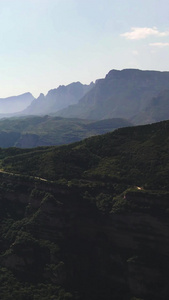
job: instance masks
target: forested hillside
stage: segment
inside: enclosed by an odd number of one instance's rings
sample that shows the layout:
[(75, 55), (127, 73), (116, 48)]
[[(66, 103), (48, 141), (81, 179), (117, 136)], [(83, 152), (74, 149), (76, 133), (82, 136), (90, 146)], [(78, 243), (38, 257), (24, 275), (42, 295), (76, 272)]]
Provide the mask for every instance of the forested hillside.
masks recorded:
[(70, 118), (52, 117), (47, 115), (45, 116), (32, 116), (16, 118), (5, 118), (0, 120), (0, 147), (6, 148), (10, 147), (31, 148), (39, 146), (57, 145), (66, 144), (81, 140), (87, 137), (112, 131), (117, 128), (121, 127), (132, 126), (132, 123), (124, 119), (118, 118), (111, 119), (99, 121), (85, 120), (80, 119), (76, 118)]
[[(23, 174), (28, 175), (37, 174), (37, 176), (52, 180), (56, 180), (61, 178), (70, 179), (73, 177), (78, 179), (93, 176), (108, 176), (108, 178), (115, 178), (121, 181), (130, 182), (135, 185), (148, 185), (151, 181), (156, 189), (158, 184), (160, 188), (167, 183), (168, 169), (168, 152), (169, 140), (168, 135), (169, 125), (168, 121), (159, 123), (148, 125), (133, 127), (128, 127), (119, 129), (111, 133), (90, 138), (77, 143), (66, 146), (56, 147), (40, 148), (32, 149), (26, 157), (21, 150), (21, 155), (13, 156), (3, 161), (3, 166), (9, 170), (19, 172), (22, 170)], [(157, 176), (157, 183), (155, 181)], [(15, 152), (15, 147), (13, 151)]]
[(156, 124), (118, 129), (111, 133), (86, 139), (73, 144), (56, 147), (40, 147), (33, 149), (22, 149), (16, 148), (0, 149), (1, 178), (0, 189), (1, 225), (0, 252), (0, 298), (4, 300), (8, 299), (41, 300), (55, 299), (60, 300), (75, 299), (90, 300), (141, 300), (167, 300), (169, 296), (168, 282), (169, 268), (169, 184), (168, 180), (169, 172), (168, 154), (169, 150), (169, 121), (165, 121)]

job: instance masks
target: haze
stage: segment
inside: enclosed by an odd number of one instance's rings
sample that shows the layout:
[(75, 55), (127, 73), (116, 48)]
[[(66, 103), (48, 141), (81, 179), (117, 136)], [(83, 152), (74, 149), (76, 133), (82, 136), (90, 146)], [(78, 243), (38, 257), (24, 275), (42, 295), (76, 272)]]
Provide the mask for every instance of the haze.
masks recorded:
[(168, 57), (169, 47), (169, 19), (168, 15), (169, 7), (169, 2), (166, 0), (136, 0), (121, 0), (117, 1), (105, 0), (25, 0), (0, 0), (0, 98), (21, 94), (27, 92), (31, 92), (35, 98), (42, 92), (46, 94), (48, 90), (56, 87), (62, 84), (68, 84), (75, 81), (80, 81), (87, 84), (105, 76), (111, 69), (138, 68), (140, 69), (169, 71), (169, 61)]

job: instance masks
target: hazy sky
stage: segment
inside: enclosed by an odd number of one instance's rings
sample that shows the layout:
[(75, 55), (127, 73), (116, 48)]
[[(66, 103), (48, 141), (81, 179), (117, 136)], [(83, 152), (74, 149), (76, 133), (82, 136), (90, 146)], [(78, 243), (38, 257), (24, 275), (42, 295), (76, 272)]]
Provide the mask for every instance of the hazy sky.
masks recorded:
[(136, 68), (154, 70), (169, 71), (169, 0), (0, 0), (0, 98), (23, 93), (29, 91), (36, 97), (42, 92), (46, 94), (48, 90), (55, 88), (62, 84), (66, 85), (75, 81), (80, 81), (87, 84), (99, 78), (103, 78), (112, 69)]

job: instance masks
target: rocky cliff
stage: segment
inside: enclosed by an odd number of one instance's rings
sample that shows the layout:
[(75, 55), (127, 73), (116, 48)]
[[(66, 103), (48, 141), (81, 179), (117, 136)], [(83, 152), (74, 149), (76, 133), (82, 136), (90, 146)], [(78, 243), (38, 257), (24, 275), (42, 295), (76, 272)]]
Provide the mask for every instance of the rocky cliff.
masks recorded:
[(161, 91), (168, 89), (169, 85), (169, 72), (149, 71), (143, 71), (135, 69), (125, 69), (120, 71), (116, 70), (111, 70), (104, 79), (97, 80), (94, 88), (90, 91), (80, 100), (78, 104), (69, 107), (59, 112), (58, 111), (58, 115), (66, 117), (77, 117), (93, 119), (102, 119), (118, 117), (126, 118), (127, 119), (132, 117), (140, 112), (146, 108), (149, 104), (152, 98), (158, 95)]

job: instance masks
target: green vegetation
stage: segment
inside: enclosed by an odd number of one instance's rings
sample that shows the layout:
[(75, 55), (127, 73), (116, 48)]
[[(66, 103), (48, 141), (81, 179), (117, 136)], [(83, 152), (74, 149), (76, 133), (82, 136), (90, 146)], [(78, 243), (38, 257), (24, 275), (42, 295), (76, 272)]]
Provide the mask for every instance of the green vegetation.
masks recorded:
[(66, 146), (40, 147), (33, 149), (22, 149), (16, 148), (0, 149), (0, 162), (1, 166), (0, 179), (0, 299), (5, 300), (11, 299), (36, 300), (66, 300), (70, 299), (85, 300), (89, 299), (94, 300), (129, 300), (133, 299), (152, 300), (167, 300), (169, 295), (168, 285), (169, 253), (168, 237), (169, 193), (169, 186), (168, 177), (169, 173), (168, 154), (169, 140), (168, 136), (169, 122), (165, 121), (152, 125), (124, 128), (119, 129), (111, 133), (86, 139)]
[(66, 119), (59, 117), (52, 117), (47, 115), (42, 117), (38, 116), (33, 116), (4, 119), (0, 119), (0, 147), (6, 148), (8, 147), (12, 147), (31, 148), (39, 146), (57, 145), (66, 144), (81, 140), (87, 137), (112, 131), (117, 128), (122, 127), (129, 126), (133, 125), (128, 121), (120, 118), (100, 121), (96, 122), (91, 120), (86, 120), (71, 118)]
[(14, 148), (10, 150), (1, 150), (1, 162), (2, 166), (6, 171), (28, 175), (36, 176), (50, 180), (67, 179), (65, 180), (79, 179), (92, 180), (96, 179), (100, 181), (110, 181), (117, 185), (117, 190), (121, 185), (125, 187), (119, 188), (122, 192), (131, 185), (136, 186), (141, 186), (147, 189), (156, 189), (169, 190), (168, 173), (169, 166), (168, 161), (168, 147), (169, 139), (168, 137), (169, 123), (165, 121), (151, 125), (126, 128), (119, 129), (114, 132), (105, 135), (87, 139), (67, 146), (53, 147), (19, 150)]

